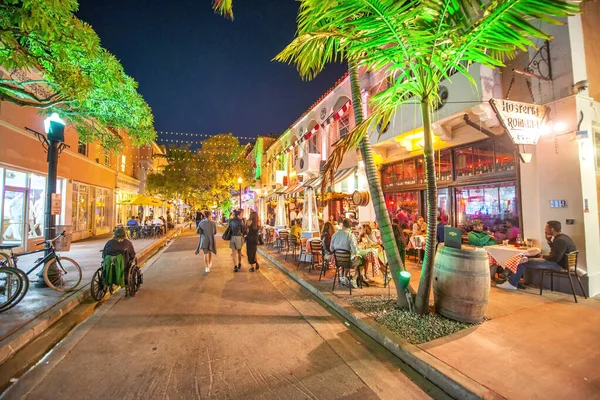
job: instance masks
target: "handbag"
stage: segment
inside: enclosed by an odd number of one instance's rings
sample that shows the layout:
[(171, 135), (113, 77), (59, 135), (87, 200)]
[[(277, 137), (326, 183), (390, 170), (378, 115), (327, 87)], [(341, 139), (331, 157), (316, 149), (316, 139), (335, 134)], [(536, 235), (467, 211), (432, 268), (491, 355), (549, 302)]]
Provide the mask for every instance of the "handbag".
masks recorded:
[(229, 241), (231, 238), (231, 231), (230, 226), (228, 226), (222, 236), (223, 240)]

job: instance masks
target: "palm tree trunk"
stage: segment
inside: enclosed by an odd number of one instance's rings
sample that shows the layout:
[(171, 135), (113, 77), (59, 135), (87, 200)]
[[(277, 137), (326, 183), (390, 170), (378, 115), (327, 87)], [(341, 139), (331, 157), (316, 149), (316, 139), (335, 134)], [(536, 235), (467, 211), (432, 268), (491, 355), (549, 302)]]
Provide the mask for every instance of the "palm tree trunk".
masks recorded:
[(437, 190), (435, 174), (433, 138), (433, 133), (431, 128), (430, 107), (430, 96), (425, 96), (421, 102), (421, 106), (424, 134), (424, 157), (426, 172), (426, 194), (427, 216), (427, 232), (425, 252), (419, 286), (415, 304), (416, 313), (425, 314), (429, 312), (429, 300), (430, 296), (436, 237), (437, 213)]
[[(397, 294), (397, 305), (403, 308), (408, 308), (408, 303), (406, 298), (406, 294), (400, 285), (399, 276), (400, 271), (405, 269), (402, 263), (395, 240), (390, 219), (387, 210), (376, 166), (374, 160), (372, 151), (367, 135), (361, 140), (359, 147), (363, 160), (371, 198), (379, 226), (386, 255), (389, 263)], [(363, 116), (358, 69), (356, 64), (351, 62), (349, 65), (349, 73), (351, 84), (351, 90), (356, 124), (361, 123), (364, 118)]]

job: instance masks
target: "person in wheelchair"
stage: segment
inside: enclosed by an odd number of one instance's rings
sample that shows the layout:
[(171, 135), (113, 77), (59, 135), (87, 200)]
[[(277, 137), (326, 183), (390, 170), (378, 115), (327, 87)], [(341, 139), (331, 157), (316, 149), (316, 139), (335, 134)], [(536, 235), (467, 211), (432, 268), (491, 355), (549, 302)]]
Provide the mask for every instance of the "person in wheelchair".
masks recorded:
[(114, 237), (106, 243), (102, 252), (102, 258), (104, 259), (108, 256), (115, 256), (122, 255), (124, 259), (124, 276), (127, 280), (129, 269), (135, 261), (136, 253), (133, 245), (131, 241), (127, 239), (125, 229), (122, 227), (117, 227), (113, 233)]

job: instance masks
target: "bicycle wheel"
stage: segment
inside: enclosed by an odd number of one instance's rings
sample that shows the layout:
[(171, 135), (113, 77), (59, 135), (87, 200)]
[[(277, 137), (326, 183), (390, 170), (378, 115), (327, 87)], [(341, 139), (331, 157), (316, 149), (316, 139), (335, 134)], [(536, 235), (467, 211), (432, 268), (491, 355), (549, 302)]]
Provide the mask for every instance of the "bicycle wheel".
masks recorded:
[(79, 284), (82, 278), (82, 272), (80, 266), (71, 258), (60, 256), (57, 257), (49, 261), (45, 264), (43, 274), (44, 280), (49, 287), (57, 291), (66, 292), (74, 290)]
[(0, 252), (0, 268), (7, 268), (12, 266), (12, 261), (11, 259), (6, 253)]
[(0, 271), (0, 312), (5, 311), (17, 304), (23, 297), (21, 294), (24, 290), (24, 283), (21, 275), (16, 270), (9, 268), (2, 268)]
[(99, 268), (94, 274), (91, 282), (90, 289), (92, 298), (97, 301), (101, 301), (104, 297), (107, 291), (107, 286), (105, 285), (103, 276), (102, 272), (102, 268)]
[(127, 289), (127, 293), (130, 297), (134, 297), (139, 289), (140, 285), (140, 271), (138, 267), (131, 267), (129, 273), (127, 286), (126, 291)]
[(27, 294), (30, 284), (29, 278), (25, 272), (17, 268), (10, 268), (12, 271), (20, 276), (22, 281), (22, 289), (21, 287), (19, 293), (10, 303), (10, 304), (0, 310), (1, 311), (5, 311), (17, 305), (24, 297)]

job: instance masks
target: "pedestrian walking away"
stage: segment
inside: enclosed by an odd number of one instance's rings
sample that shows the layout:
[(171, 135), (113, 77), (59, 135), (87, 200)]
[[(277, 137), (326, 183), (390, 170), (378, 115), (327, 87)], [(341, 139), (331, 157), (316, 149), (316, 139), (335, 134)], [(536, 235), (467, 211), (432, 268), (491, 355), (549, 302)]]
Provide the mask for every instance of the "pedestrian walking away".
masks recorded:
[(199, 242), (195, 254), (198, 255), (201, 249), (204, 253), (205, 273), (209, 273), (212, 266), (212, 254), (217, 254), (215, 239), (215, 235), (217, 230), (216, 224), (212, 218), (212, 215), (210, 211), (205, 211), (204, 214), (205, 218), (198, 223), (197, 231), (200, 235)]
[(234, 266), (234, 272), (238, 272), (241, 268), (241, 251), (243, 246), (244, 240), (244, 229), (245, 227), (240, 217), (241, 210), (234, 211), (234, 216), (229, 222), (228, 228), (230, 232), (230, 244), (229, 246), (232, 251), (232, 259)]
[(248, 261), (250, 265), (250, 272), (254, 272), (255, 268), (257, 271), (260, 267), (257, 261), (256, 257), (257, 247), (259, 243), (259, 238), (261, 226), (261, 222), (258, 216), (258, 212), (251, 212), (246, 227), (247, 234), (246, 239), (246, 244)]

